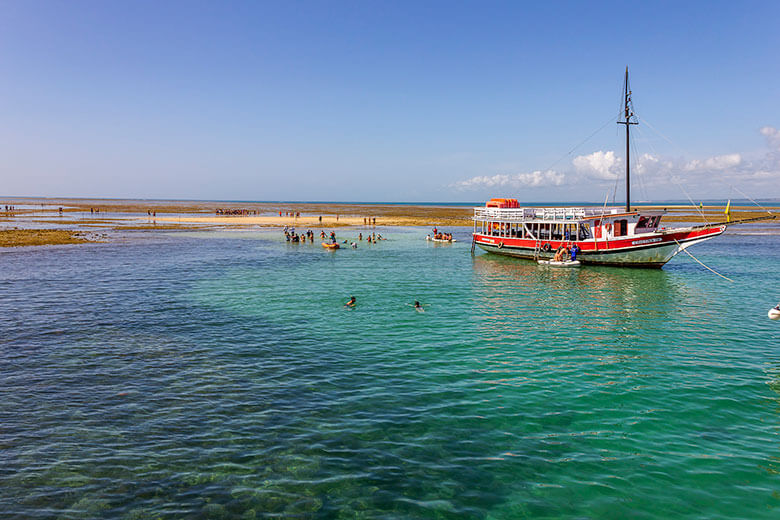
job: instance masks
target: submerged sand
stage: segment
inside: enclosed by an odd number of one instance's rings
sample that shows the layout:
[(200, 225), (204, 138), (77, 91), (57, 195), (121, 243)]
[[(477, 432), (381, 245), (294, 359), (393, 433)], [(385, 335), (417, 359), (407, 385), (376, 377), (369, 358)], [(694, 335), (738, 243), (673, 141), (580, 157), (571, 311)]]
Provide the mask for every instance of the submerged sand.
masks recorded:
[(5, 229), (0, 231), (0, 247), (11, 247), (68, 244), (77, 244), (90, 241), (80, 233), (82, 232), (63, 230), (41, 229)]
[[(472, 225), (473, 206), (423, 206), (400, 204), (298, 203), (256, 203), (197, 201), (86, 199), (61, 199), (15, 198), (0, 201), (0, 230), (4, 234), (0, 240), (0, 247), (72, 243), (80, 243), (87, 240), (77, 232), (101, 229), (108, 231), (168, 231), (233, 227), (237, 228), (294, 226), (300, 228), (330, 228), (350, 226), (436, 226), (442, 228)], [(700, 208), (691, 206), (641, 206), (645, 210), (667, 210), (662, 222), (712, 223), (725, 221), (724, 206), (704, 206)], [(767, 216), (767, 211), (754, 206), (731, 206), (731, 220), (747, 219)], [(47, 227), (51, 229), (12, 230), (18, 223), (28, 227)], [(12, 211), (3, 211), (6, 204), (23, 208)], [(780, 213), (780, 207), (765, 208), (775, 214)], [(224, 213), (242, 213), (237, 215)]]

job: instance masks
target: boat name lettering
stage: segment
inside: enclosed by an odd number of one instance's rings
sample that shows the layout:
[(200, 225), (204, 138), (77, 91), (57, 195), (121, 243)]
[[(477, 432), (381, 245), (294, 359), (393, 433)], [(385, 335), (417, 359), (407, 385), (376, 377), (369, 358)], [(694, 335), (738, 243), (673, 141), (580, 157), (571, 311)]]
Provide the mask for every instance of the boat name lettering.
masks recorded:
[(662, 241), (662, 238), (658, 237), (654, 238), (648, 239), (634, 241), (633, 240), (632, 245), (637, 245), (653, 243), (657, 242)]

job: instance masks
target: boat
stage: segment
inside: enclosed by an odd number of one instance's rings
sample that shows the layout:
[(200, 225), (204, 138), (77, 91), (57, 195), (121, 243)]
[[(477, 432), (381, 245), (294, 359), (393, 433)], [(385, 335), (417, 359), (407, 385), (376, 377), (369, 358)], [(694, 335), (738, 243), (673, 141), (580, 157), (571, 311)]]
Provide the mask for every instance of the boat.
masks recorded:
[(428, 241), (439, 243), (450, 243), (457, 242), (457, 240), (453, 238), (447, 239), (441, 239), (433, 237), (427, 234), (426, 239)]
[(322, 242), (322, 247), (329, 250), (336, 250), (340, 248), (340, 246), (338, 243), (334, 243)]
[(661, 220), (666, 211), (631, 208), (630, 179), (629, 136), (630, 126), (638, 124), (631, 101), (628, 78), (628, 68), (626, 68), (623, 112), (618, 123), (626, 126), (626, 203), (624, 207), (521, 207), (516, 199), (492, 199), (483, 207), (474, 207), (473, 252), (475, 245), (490, 253), (535, 260), (550, 260), (559, 247), (579, 246), (577, 260), (582, 264), (630, 267), (660, 268), (680, 252), (693, 245), (721, 235), (729, 225), (741, 222), (772, 219), (776, 216), (762, 217), (675, 228), (661, 227)]
[(541, 265), (558, 268), (572, 268), (581, 266), (581, 262), (577, 260), (566, 260), (556, 261), (551, 259), (549, 260), (541, 260), (541, 259), (537, 261), (539, 265)]

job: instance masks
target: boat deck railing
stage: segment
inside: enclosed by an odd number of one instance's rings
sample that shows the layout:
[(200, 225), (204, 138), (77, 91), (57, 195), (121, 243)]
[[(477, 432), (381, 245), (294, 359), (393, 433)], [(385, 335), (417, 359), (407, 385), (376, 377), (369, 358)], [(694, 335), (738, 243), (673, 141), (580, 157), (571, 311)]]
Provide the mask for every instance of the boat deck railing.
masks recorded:
[(531, 220), (553, 220), (557, 221), (574, 220), (604, 215), (605, 216), (622, 212), (622, 208), (599, 208), (571, 207), (507, 208), (498, 208), (476, 207), (474, 210), (474, 220), (483, 221), (488, 221), (521, 222)]

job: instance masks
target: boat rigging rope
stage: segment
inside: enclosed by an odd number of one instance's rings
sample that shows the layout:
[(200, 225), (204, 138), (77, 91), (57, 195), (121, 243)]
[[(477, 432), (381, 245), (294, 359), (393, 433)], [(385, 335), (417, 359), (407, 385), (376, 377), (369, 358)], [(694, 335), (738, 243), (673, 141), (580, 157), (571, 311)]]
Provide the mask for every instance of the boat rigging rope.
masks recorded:
[[(694, 203), (694, 202), (680, 183), (673, 181), (683, 192), (691, 203), (692, 207), (698, 212), (704, 221), (709, 224), (709, 222), (706, 217), (701, 208)], [(643, 117), (642, 121), (654, 132), (665, 140), (674, 147), (685, 155), (683, 150), (658, 130), (645, 119)], [(654, 154), (658, 157), (659, 155), (656, 151), (648, 139), (648, 144), (653, 151)]]
[(607, 126), (607, 125), (615, 120), (615, 116), (611, 116), (604, 124), (582, 141), (571, 149), (565, 154), (561, 156), (552, 163), (545, 171), (549, 171), (558, 163), (563, 159), (568, 156), (569, 156), (576, 150), (597, 134)]
[(644, 176), (641, 166), (639, 162), (640, 158), (639, 151), (636, 143), (636, 139), (635, 135), (638, 133), (640, 136), (644, 137), (639, 129), (639, 125), (637, 125), (631, 137), (631, 145), (633, 150), (636, 163), (635, 173), (635, 177), (639, 182), (639, 186), (643, 193), (645, 199), (649, 200), (650, 198), (644, 180)]
[(686, 249), (688, 248), (683, 248), (681, 244), (675, 239), (674, 239), (680, 249), (690, 256), (694, 260), (701, 265), (713, 273), (733, 283), (733, 280), (719, 273), (713, 269), (709, 267), (699, 260)]
[[(642, 122), (646, 125), (657, 134), (678, 150), (678, 151), (683, 153), (685, 155), (683, 150), (676, 144), (658, 130), (645, 119), (645, 118), (641, 118)], [(638, 113), (636, 118), (639, 118)]]
[(737, 191), (752, 202), (757, 206), (768, 213), (768, 214), (772, 215), (773, 213), (769, 210), (760, 205), (760, 204), (751, 198), (746, 194), (737, 188), (733, 186), (731, 186), (731, 188), (736, 190)]
[(698, 212), (704, 221), (705, 223), (709, 224), (709, 222), (706, 217), (702, 210), (699, 206), (696, 206), (694, 202), (681, 184), (675, 181), (674, 181), (677, 186), (681, 189), (691, 203), (692, 207)]

